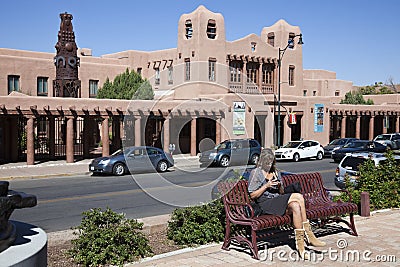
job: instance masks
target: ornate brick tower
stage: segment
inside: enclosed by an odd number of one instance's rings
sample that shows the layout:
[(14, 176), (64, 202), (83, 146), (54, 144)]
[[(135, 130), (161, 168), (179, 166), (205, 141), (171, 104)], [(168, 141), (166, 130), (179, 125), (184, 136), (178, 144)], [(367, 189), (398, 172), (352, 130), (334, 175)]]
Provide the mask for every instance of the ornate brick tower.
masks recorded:
[(73, 30), (72, 21), (73, 17), (71, 14), (64, 13), (60, 14), (61, 20), (60, 29), (58, 33), (58, 41), (55, 47), (57, 51), (57, 54), (54, 58), (54, 63), (56, 67), (56, 80), (53, 80), (53, 86), (54, 96), (61, 97), (71, 97), (80, 98), (81, 94), (81, 82), (78, 77), (78, 68), (80, 64), (80, 59), (77, 55), (77, 46), (75, 42), (75, 36)]

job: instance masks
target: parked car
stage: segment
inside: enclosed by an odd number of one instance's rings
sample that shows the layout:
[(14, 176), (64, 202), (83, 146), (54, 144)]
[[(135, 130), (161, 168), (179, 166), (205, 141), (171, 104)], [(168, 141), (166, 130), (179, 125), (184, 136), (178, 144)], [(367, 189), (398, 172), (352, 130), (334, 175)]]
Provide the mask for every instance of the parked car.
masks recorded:
[(134, 146), (117, 151), (108, 157), (100, 157), (93, 160), (92, 161), (89, 166), (89, 171), (96, 173), (105, 173), (112, 174), (119, 176), (129, 172), (136, 172), (156, 170), (160, 172), (164, 172), (175, 164), (171, 154), (165, 152), (159, 148), (148, 146)]
[(343, 147), (332, 152), (332, 158), (335, 162), (339, 162), (344, 158), (347, 153), (362, 152), (371, 152), (384, 153), (387, 149), (387, 147), (377, 142), (368, 140), (358, 140), (349, 143), (343, 146)]
[(374, 140), (375, 141), (382, 144), (386, 146), (390, 149), (400, 149), (400, 133), (394, 133), (390, 134), (381, 134), (375, 137)]
[[(221, 177), (216, 185), (212, 188), (211, 197), (213, 200), (218, 198), (221, 196), (218, 190), (218, 183), (226, 181), (229, 179), (237, 180), (239, 179), (243, 179), (247, 181), (249, 180), (249, 178), (251, 171), (256, 167), (253, 166), (249, 167), (234, 169), (230, 169), (225, 175)], [(281, 176), (292, 174), (291, 172), (281, 171)]]
[(202, 166), (207, 165), (216, 165), (226, 167), (232, 164), (246, 165), (250, 163), (251, 164), (256, 164), (259, 158), (261, 151), (261, 146), (257, 140), (253, 139), (233, 139), (231, 140), (226, 140), (217, 145), (211, 150), (205, 151), (199, 154), (199, 161)]
[(323, 159), (324, 152), (323, 148), (319, 142), (312, 140), (306, 140), (304, 141), (291, 141), (275, 151), (275, 155), (277, 160), (284, 159), (292, 160), (296, 162), (301, 159), (310, 158), (315, 158), (319, 160)]
[(331, 157), (332, 153), (332, 151), (342, 148), (342, 147), (350, 142), (355, 141), (360, 139), (356, 138), (338, 138), (340, 139), (335, 139), (333, 140), (327, 145), (323, 147), (324, 151), (324, 156), (327, 157)]
[[(335, 176), (334, 181), (336, 186), (342, 189), (346, 187), (345, 182), (345, 176), (347, 175), (349, 178), (351, 183), (355, 186), (357, 185), (357, 181), (359, 177), (359, 166), (365, 162), (369, 159), (373, 160), (376, 166), (383, 162), (387, 159), (384, 154), (380, 153), (374, 153), (362, 152), (360, 153), (355, 153), (346, 155), (341, 161), (337, 167)], [(394, 155), (395, 160), (400, 164), (400, 155)]]

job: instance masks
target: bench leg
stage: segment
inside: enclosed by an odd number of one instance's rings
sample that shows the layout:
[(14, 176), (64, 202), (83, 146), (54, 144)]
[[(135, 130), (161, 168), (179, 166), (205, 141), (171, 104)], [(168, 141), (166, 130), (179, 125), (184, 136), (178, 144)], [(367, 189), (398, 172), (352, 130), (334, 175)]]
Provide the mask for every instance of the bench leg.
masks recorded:
[(251, 250), (253, 254), (253, 258), (257, 260), (259, 260), (259, 257), (257, 243), (257, 238), (256, 231), (252, 229), (251, 230), (251, 243), (250, 250)]
[(231, 244), (230, 229), (231, 227), (229, 219), (226, 219), (225, 235), (224, 240), (222, 247), (222, 249), (227, 250), (229, 250), (230, 242)]
[(352, 231), (354, 236), (358, 236), (358, 233), (357, 233), (355, 224), (354, 219), (354, 214), (352, 213), (350, 213), (350, 227)]

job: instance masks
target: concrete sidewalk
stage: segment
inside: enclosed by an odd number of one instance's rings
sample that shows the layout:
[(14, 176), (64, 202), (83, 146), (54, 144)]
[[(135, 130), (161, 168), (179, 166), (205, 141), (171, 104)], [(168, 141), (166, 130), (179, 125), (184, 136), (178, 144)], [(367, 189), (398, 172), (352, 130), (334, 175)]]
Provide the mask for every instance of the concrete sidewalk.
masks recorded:
[[(27, 178), (44, 178), (56, 176), (90, 175), (89, 165), (92, 159), (86, 159), (72, 163), (68, 163), (64, 160), (40, 162), (38, 162), (34, 165), (26, 165), (26, 162), (9, 163), (0, 165), (0, 180), (5, 180)], [(174, 155), (175, 165), (173, 168), (178, 169), (183, 168), (181, 169), (192, 167), (199, 167), (198, 157), (185, 154)]]
[(264, 249), (260, 255), (261, 260), (254, 260), (249, 253), (248, 249), (232, 246), (230, 251), (221, 250), (221, 244), (212, 244), (195, 248), (188, 248), (169, 253), (148, 258), (136, 263), (129, 264), (126, 266), (151, 266), (164, 267), (171, 266), (175, 267), (186, 266), (272, 266), (292, 266), (297, 263), (301, 266), (313, 266), (322, 264), (324, 266), (358, 266), (362, 265), (373, 266), (400, 266), (400, 230), (398, 226), (400, 219), (400, 209), (394, 209), (374, 212), (370, 217), (355, 216), (357, 230), (359, 235), (358, 237), (353, 236), (344, 231), (347, 227), (343, 224), (333, 224), (332, 229), (336, 229), (336, 231), (326, 231), (326, 229), (317, 229), (315, 233), (321, 237), (319, 238), (327, 243), (326, 247), (322, 248), (310, 248), (311, 261), (305, 261), (298, 259), (297, 255), (291, 247), (285, 242), (278, 244), (267, 245), (267, 250)]

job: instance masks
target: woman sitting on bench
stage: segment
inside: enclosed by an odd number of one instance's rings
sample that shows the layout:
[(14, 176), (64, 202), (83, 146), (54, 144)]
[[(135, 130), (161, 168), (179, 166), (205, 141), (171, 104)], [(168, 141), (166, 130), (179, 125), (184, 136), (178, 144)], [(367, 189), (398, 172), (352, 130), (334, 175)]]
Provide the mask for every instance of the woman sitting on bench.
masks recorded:
[(306, 216), (306, 210), (303, 195), (300, 193), (284, 193), (284, 189), (282, 185), (280, 172), (276, 168), (276, 162), (274, 153), (271, 149), (267, 148), (262, 150), (261, 154), (255, 169), (251, 173), (249, 179), (248, 190), (252, 199), (259, 204), (263, 214), (282, 215), (287, 214), (291, 214), (295, 233), (296, 248), (302, 258), (308, 259), (308, 255), (305, 252), (304, 238), (306, 238), (309, 244), (319, 247), (321, 246), (325, 246), (325, 243), (317, 239), (312, 231)]

